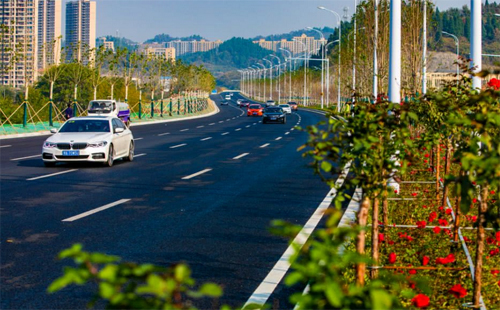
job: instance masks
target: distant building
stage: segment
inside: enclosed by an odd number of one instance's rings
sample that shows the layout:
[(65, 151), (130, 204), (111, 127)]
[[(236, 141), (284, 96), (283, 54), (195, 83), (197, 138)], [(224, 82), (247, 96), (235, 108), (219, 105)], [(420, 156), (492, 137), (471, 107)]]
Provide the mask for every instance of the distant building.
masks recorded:
[(307, 51), (314, 53), (316, 51), (323, 45), (327, 43), (326, 39), (317, 40), (313, 37), (309, 37), (305, 34), (300, 35), (302, 36), (294, 37), (292, 41), (288, 41), (285, 39), (278, 41), (266, 41), (265, 39), (261, 39), (253, 42), (253, 43), (257, 44), (263, 48), (278, 52), (280, 47), (281, 48), (288, 50), (295, 56), (300, 54), (304, 52), (304, 43), (307, 48)]
[(175, 48), (176, 52), (178, 56), (185, 54), (193, 53), (198, 52), (205, 52), (213, 49), (218, 47), (219, 45), (223, 43), (221, 40), (213, 41), (199, 40), (201, 41), (192, 40), (194, 41), (186, 41), (177, 40), (171, 41), (166, 43), (165, 46), (171, 48)]
[(62, 25), (62, 0), (38, 0), (38, 26), (37, 24), (38, 34), (37, 50), (38, 56), (38, 68), (40, 72), (47, 67), (53, 64), (59, 64), (61, 59)]
[(148, 55), (154, 55), (158, 57), (162, 57), (166, 59), (167, 60), (175, 61), (176, 57), (176, 52), (175, 48), (158, 47), (157, 44), (153, 44), (152, 46), (144, 45), (139, 48), (139, 53), (142, 53)]
[(97, 45), (98, 47), (103, 46), (105, 50), (110, 50), (114, 52), (115, 51), (114, 46), (114, 42), (112, 41), (107, 41), (106, 37), (102, 37), (97, 40)]
[(27, 84), (33, 84), (37, 76), (37, 63), (38, 59), (37, 52), (37, 36), (38, 0), (1, 0), (0, 13), (0, 23), (7, 26), (6, 31), (0, 34), (0, 84), (16, 87), (21, 87)]
[(96, 2), (88, 0), (77, 0), (75, 1), (71, 1), (66, 4), (66, 34), (65, 38), (66, 42), (66, 57), (67, 61), (76, 60), (85, 62), (89, 60), (83, 57), (91, 49), (95, 48), (96, 38)]

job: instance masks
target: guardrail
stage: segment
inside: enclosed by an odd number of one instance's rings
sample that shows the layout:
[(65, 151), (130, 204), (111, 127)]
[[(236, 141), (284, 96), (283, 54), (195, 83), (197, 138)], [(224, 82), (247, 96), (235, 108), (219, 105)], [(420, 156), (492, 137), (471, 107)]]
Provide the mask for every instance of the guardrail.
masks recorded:
[[(15, 134), (29, 133), (48, 130), (52, 128), (58, 128), (65, 122), (64, 109), (51, 101), (48, 102), (36, 111), (29, 102), (25, 101), (16, 108), (13, 112), (7, 115), (0, 106), (0, 136)], [(149, 102), (144, 102), (140, 101), (133, 105), (130, 105), (130, 114), (131, 122), (145, 122), (155, 120), (170, 119), (203, 114), (211, 112), (214, 108), (213, 104), (209, 103), (210, 98), (204, 97), (190, 97), (180, 96), (177, 97)], [(74, 116), (87, 116), (87, 106), (76, 102), (73, 105)], [(22, 123), (12, 121), (15, 117), (18, 121), (21, 117)]]

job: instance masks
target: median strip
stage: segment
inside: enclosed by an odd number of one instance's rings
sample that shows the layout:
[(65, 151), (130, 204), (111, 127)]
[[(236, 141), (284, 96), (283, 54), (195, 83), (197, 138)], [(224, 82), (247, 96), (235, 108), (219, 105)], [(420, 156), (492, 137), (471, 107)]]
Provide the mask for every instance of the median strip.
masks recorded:
[(27, 179), (27, 181), (31, 181), (40, 179), (45, 178), (46, 178), (59, 175), (68, 173), (73, 172), (79, 170), (77, 169), (70, 169), (72, 170), (68, 170), (55, 173), (50, 174), (37, 177), (35, 177)]
[(96, 213), (110, 208), (124, 203), (129, 201), (132, 199), (122, 199), (117, 201), (103, 206), (86, 212), (80, 214), (63, 220), (61, 221), (65, 222), (71, 222), (82, 218)]
[(172, 149), (182, 147), (188, 145), (184, 143), (185, 144), (181, 144), (169, 147)]
[(182, 178), (184, 180), (188, 180), (200, 175), (201, 175), (212, 170), (211, 168), (207, 168), (207, 169), (202, 170), (198, 172), (187, 176)]

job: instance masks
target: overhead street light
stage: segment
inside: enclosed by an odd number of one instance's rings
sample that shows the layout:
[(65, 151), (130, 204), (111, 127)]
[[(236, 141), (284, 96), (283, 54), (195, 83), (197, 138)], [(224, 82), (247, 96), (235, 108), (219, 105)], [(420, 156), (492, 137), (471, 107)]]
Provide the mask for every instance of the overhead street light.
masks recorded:
[(292, 93), (292, 59), (292, 54), (289, 50), (281, 48), (278, 48), (281, 50), (285, 52), (287, 52), (289, 59), (290, 63), (289, 68), (290, 68), (289, 77), (289, 101), (291, 101)]
[(275, 55), (271, 54), (268, 56), (276, 58), (278, 61), (278, 74), (277, 78), (278, 88), (278, 104), (279, 106), (281, 96), (280, 79), (281, 72), (280, 66), (281, 68), (281, 61), (279, 57)]
[(296, 39), (294, 39), (292, 40), (303, 45), (304, 49), (304, 90), (303, 105), (307, 107), (306, 92), (307, 94), (306, 90), (307, 74), (306, 75), (307, 67), (307, 47), (305, 43)]
[[(321, 64), (321, 108), (324, 108), (324, 60), (325, 58), (324, 43), (322, 47)], [(307, 27), (305, 28), (316, 32), (319, 33), (322, 41), (323, 43), (325, 40), (323, 33), (319, 30), (311, 27)]]
[(457, 61), (457, 67), (456, 71), (457, 77), (457, 82), (458, 84), (459, 76), (459, 66), (458, 62), (459, 56), (459, 41), (458, 37), (452, 34), (445, 31), (442, 31), (443, 34), (450, 36), (455, 40), (456, 47)]
[(257, 65), (262, 66), (264, 75), (263, 78), (263, 83), (264, 93), (264, 97), (263, 97), (265, 101), (266, 95), (266, 85), (265, 81), (266, 77), (266, 69), (265, 65), (264, 65), (261, 63), (257, 63)]
[(272, 71), (273, 65), (272, 61), (268, 60), (270, 59), (264, 58), (263, 59), (263, 60), (269, 62), (270, 68), (270, 89), (269, 100), (272, 100), (272, 80), (273, 76)]

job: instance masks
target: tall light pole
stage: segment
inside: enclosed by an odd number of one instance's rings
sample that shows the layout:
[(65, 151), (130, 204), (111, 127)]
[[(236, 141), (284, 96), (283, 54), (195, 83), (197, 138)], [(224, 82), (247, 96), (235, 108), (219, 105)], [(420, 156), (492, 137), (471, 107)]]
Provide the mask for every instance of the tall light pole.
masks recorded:
[(423, 3), (423, 57), (422, 80), (422, 94), (426, 95), (427, 91), (427, 76), (426, 78), (427, 70), (427, 0), (424, 0)]
[(334, 11), (321, 6), (318, 9), (327, 11), (332, 13), (336, 16), (338, 20), (339, 36), (339, 45), (338, 66), (338, 95), (337, 102), (338, 100), (337, 107), (337, 112), (341, 113), (340, 112), (341, 96), (341, 89), (340, 91), (341, 85), (341, 35), (341, 17), (338, 13)]
[(400, 88), (401, 90), (401, 19), (401, 0), (391, 0), (390, 25), (390, 54), (389, 77), (389, 101), (393, 103), (400, 103), (401, 99)]
[[(471, 0), (471, 23), (470, 36), (471, 40), (470, 51), (471, 49), (470, 58), (471, 58), (470, 67), (474, 73), (479, 73), (482, 69), (482, 7), (482, 0)], [(481, 89), (481, 78), (478, 76), (473, 76), (472, 78), (473, 88), (479, 90)]]
[(281, 50), (288, 53), (288, 55), (290, 63), (289, 68), (290, 68), (289, 77), (289, 101), (293, 100), (292, 99), (292, 59), (292, 55), (290, 51), (282, 48), (278, 48)]
[(303, 45), (304, 49), (304, 90), (303, 105), (305, 106), (307, 105), (306, 96), (306, 85), (307, 77), (306, 73), (307, 69), (307, 48), (306, 44), (301, 41), (299, 41), (295, 39), (292, 40)]
[(450, 36), (455, 40), (456, 47), (457, 51), (456, 50), (457, 58), (456, 72), (457, 76), (457, 84), (459, 80), (459, 66), (458, 62), (459, 58), (459, 41), (458, 37), (450, 33), (443, 31), (441, 32), (444, 34)]
[[(322, 47), (321, 72), (321, 107), (323, 110), (324, 106), (324, 60), (325, 56), (323, 55), (325, 54), (324, 49), (324, 44)], [(317, 29), (310, 27), (305, 28), (311, 30), (312, 30), (320, 34), (320, 37), (322, 41), (323, 43), (325, 39), (323, 33)]]
[[(354, 92), (356, 89), (356, 58), (357, 38), (357, 22), (356, 17), (357, 11), (357, 0), (354, 0), (354, 37), (353, 56), (353, 83), (352, 83)], [(353, 97), (353, 101), (354, 103), (354, 99)]]
[(279, 57), (275, 55), (271, 54), (268, 56), (276, 58), (278, 61), (278, 77), (277, 75), (278, 82), (277, 80), (278, 86), (278, 105), (279, 105), (281, 97), (281, 90), (280, 85), (281, 85), (280, 81), (281, 69), (281, 61)]
[(273, 65), (272, 61), (269, 60), (265, 58), (263, 58), (263, 60), (269, 62), (270, 68), (269, 66), (270, 70), (270, 89), (269, 100), (272, 100), (272, 92), (273, 94), (272, 87), (272, 83), (273, 75), (272, 71)]
[(257, 70), (257, 75), (258, 91), (258, 98), (261, 99), (261, 85), (260, 81), (261, 77), (261, 68), (255, 65), (253, 65), (251, 66)]
[[(329, 102), (330, 94), (329, 89), (330, 91), (330, 72), (329, 57), (327, 60), (326, 82), (326, 90), (327, 96), (326, 95), (327, 100), (326, 103), (327, 109), (329, 106)], [(340, 41), (338, 40), (334, 40), (336, 41), (329, 42), (325, 47), (326, 53), (328, 50), (328, 46), (331, 44), (337, 43)]]
[(374, 0), (374, 37), (373, 35), (374, 40), (373, 49), (374, 49), (373, 54), (373, 93), (374, 103), (376, 102), (378, 95), (378, 56), (377, 52), (378, 46), (378, 6), (379, 0)]
[(263, 83), (264, 93), (264, 97), (263, 97), (265, 101), (266, 95), (266, 85), (265, 81), (266, 77), (266, 69), (265, 65), (264, 65), (261, 63), (257, 63), (257, 65), (262, 66), (263, 72), (264, 73), (263, 76)]

